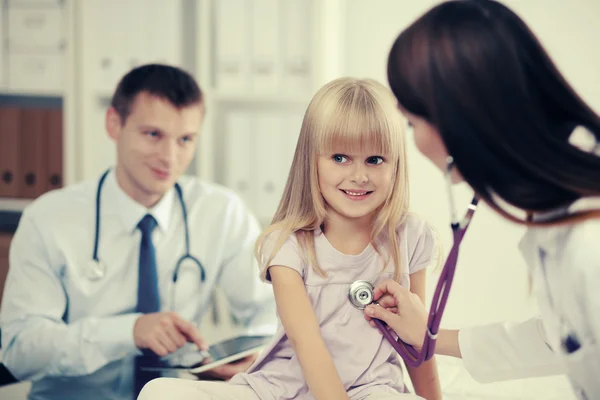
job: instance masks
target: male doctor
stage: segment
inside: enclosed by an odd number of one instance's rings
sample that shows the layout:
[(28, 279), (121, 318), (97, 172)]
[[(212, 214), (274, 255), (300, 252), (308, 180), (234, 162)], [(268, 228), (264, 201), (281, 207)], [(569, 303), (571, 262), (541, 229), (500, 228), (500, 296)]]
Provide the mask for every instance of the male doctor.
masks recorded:
[[(189, 341), (204, 349), (207, 343), (195, 325), (211, 307), (212, 292), (216, 285), (223, 289), (232, 315), (256, 331), (274, 332), (275, 308), (270, 288), (259, 281), (253, 253), (260, 226), (241, 200), (227, 189), (183, 175), (195, 154), (197, 137), (204, 114), (202, 94), (194, 78), (178, 68), (162, 65), (145, 65), (132, 70), (119, 82), (106, 115), (106, 131), (116, 144), (117, 162), (101, 178), (75, 184), (43, 195), (25, 209), (10, 248), (10, 266), (0, 313), (4, 365), (20, 380), (33, 381), (29, 399), (131, 399), (150, 376), (142, 376), (139, 366), (173, 352)], [(243, 362), (227, 365), (213, 372), (225, 380), (248, 367), (253, 360), (251, 356)], [(188, 257), (181, 264), (175, 284), (174, 273), (179, 259), (186, 254), (186, 218), (188, 224), (190, 253), (199, 263)]]

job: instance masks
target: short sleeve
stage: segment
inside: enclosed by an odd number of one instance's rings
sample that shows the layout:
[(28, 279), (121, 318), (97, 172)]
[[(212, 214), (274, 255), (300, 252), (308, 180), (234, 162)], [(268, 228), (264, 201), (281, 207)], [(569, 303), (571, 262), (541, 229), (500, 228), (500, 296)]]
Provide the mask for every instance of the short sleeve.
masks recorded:
[(269, 271), (269, 268), (273, 266), (283, 266), (297, 271), (304, 280), (305, 273), (305, 263), (303, 258), (301, 255), (301, 250), (295, 234), (290, 235), (278, 250), (275, 247), (279, 238), (278, 232), (274, 232), (267, 237), (263, 246), (265, 259), (269, 259), (275, 249), (275, 254), (270, 262), (265, 265), (261, 266), (261, 279), (266, 282), (271, 282)]
[(409, 274), (412, 274), (421, 270), (436, 262), (438, 258), (439, 254), (437, 235), (436, 231), (428, 222), (419, 219), (417, 223), (412, 223), (408, 230), (407, 235), (409, 255)]

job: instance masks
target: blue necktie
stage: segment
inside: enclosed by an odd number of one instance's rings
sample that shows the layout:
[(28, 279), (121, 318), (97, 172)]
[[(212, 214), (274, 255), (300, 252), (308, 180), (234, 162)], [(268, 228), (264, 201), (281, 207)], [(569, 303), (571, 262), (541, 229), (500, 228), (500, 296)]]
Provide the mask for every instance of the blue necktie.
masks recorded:
[[(136, 312), (147, 314), (160, 311), (160, 299), (158, 285), (158, 279), (155, 249), (152, 240), (152, 234), (158, 223), (152, 215), (148, 214), (139, 222), (138, 227), (141, 232), (141, 239), (139, 257), (139, 271)], [(136, 357), (135, 361), (134, 376), (134, 395), (133, 399), (136, 399), (144, 384), (153, 379), (160, 376), (157, 372), (141, 370), (141, 367), (151, 364), (156, 364), (159, 358), (151, 349), (143, 349), (143, 355)]]
[(138, 226), (141, 232), (141, 240), (139, 256), (139, 267), (138, 290), (136, 311), (142, 313), (153, 313), (160, 311), (160, 302), (155, 250), (152, 240), (152, 233), (158, 223), (152, 215), (148, 214), (143, 217)]

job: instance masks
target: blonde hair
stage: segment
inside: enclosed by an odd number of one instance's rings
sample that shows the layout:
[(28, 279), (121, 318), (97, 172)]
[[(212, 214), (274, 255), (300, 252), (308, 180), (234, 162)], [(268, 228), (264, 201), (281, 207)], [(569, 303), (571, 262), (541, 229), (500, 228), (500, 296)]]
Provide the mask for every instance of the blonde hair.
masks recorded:
[[(402, 273), (399, 240), (396, 230), (405, 219), (409, 204), (408, 178), (404, 137), (404, 123), (392, 93), (380, 83), (369, 79), (339, 78), (328, 83), (316, 93), (306, 110), (292, 164), (282, 198), (271, 223), (257, 240), (256, 256), (262, 268), (268, 266), (285, 241), (293, 232), (296, 236), (306, 260), (320, 276), (326, 277), (325, 272), (317, 265), (314, 244), (314, 231), (322, 225), (327, 215), (325, 202), (319, 190), (317, 164), (319, 154), (338, 152), (349, 154), (368, 152), (385, 155), (394, 166), (393, 185), (386, 200), (380, 209), (371, 230), (371, 242), (377, 250), (376, 239), (383, 233), (384, 242), (390, 250), (390, 257), (394, 264), (394, 279), (399, 281)], [(268, 237), (276, 232), (280, 235), (273, 245), (265, 246)]]

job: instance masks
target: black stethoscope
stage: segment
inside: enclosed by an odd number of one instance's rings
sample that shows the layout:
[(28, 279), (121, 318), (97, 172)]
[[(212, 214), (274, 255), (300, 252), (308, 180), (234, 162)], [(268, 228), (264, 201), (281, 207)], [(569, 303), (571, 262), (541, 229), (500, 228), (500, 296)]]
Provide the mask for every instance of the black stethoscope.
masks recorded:
[[(453, 235), (453, 245), (444, 265), (434, 293), (428, 319), (427, 329), (420, 352), (400, 339), (396, 340), (390, 332), (385, 323), (378, 319), (372, 319), (386, 339), (410, 367), (417, 367), (426, 361), (432, 358), (435, 353), (435, 346), (441, 320), (447, 301), (452, 283), (457, 262), (459, 248), (461, 243), (477, 207), (478, 199), (475, 195), (463, 220), (459, 223), (456, 217), (452, 188), (451, 171), (454, 163), (452, 157), (448, 157), (446, 173), (448, 192), (452, 218), (451, 227)], [(371, 304), (375, 303), (373, 294), (374, 288), (369, 281), (359, 280), (352, 283), (348, 295), (350, 301), (357, 309), (362, 309)]]
[[(95, 210), (96, 214), (95, 225), (95, 233), (93, 255), (89, 265), (87, 278), (94, 281), (102, 279), (106, 275), (107, 266), (103, 261), (99, 259), (98, 254), (100, 231), (101, 192), (104, 182), (110, 171), (106, 170), (100, 178), (97, 186)], [(190, 240), (187, 211), (183, 197), (183, 193), (180, 185), (176, 182), (174, 186), (181, 207), (185, 233), (185, 251), (184, 255), (180, 257), (175, 266), (172, 278), (173, 288), (171, 292), (170, 306), (174, 304), (175, 289), (174, 288), (178, 278), (180, 269), (185, 261), (189, 260), (195, 264), (199, 269), (201, 282), (205, 282), (205, 270), (201, 262), (190, 253)]]

